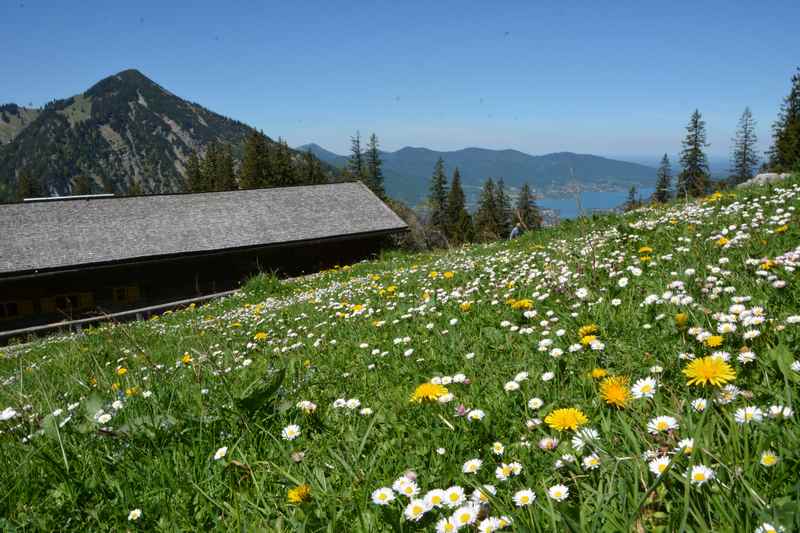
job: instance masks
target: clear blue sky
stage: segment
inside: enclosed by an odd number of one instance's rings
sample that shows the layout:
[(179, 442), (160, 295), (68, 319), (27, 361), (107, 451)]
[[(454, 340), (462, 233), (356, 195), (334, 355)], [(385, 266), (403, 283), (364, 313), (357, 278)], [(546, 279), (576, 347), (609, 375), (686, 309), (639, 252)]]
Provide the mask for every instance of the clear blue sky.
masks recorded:
[(127, 68), (137, 68), (174, 93), (288, 140), (291, 146), (313, 141), (335, 151), (346, 152), (351, 133), (376, 131), (388, 151), (408, 145), (446, 150), (472, 146), (514, 148), (536, 154), (563, 150), (647, 159), (678, 151), (684, 127), (692, 110), (699, 107), (708, 124), (711, 156), (726, 157), (739, 115), (748, 104), (754, 112), (762, 147), (769, 145), (769, 128), (788, 89), (790, 77), (800, 62), (800, 1), (722, 2), (568, 2), (388, 1), (375, 2), (305, 1), (84, 1), (0, 0), (0, 34), (2, 38), (0, 101), (38, 105), (84, 91), (99, 79)]

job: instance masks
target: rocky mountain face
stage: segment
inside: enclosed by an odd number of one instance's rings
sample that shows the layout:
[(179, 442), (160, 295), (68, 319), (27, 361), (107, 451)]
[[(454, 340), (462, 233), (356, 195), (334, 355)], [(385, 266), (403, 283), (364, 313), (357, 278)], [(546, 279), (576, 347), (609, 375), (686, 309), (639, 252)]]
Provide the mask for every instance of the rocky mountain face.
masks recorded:
[(213, 112), (197, 104), (181, 99), (136, 70), (126, 70), (102, 80), (82, 94), (49, 103), (40, 110), (25, 109), (12, 104), (0, 107), (0, 185), (12, 190), (22, 173), (40, 182), (45, 194), (69, 194), (76, 176), (87, 176), (92, 182), (92, 189), (98, 191), (126, 192), (135, 184), (145, 193), (172, 192), (182, 190), (185, 179), (185, 164), (192, 151), (202, 152), (207, 145), (214, 141), (233, 144), (235, 155), (240, 153), (245, 138), (254, 131), (251, 127)]

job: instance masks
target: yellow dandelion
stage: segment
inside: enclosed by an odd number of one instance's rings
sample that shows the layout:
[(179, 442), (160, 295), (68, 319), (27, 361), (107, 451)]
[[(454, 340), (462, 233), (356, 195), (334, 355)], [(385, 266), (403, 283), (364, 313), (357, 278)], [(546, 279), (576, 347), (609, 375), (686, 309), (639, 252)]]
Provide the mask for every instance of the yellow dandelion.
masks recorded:
[(596, 324), (588, 324), (581, 327), (578, 331), (579, 337), (583, 337), (596, 334), (600, 330)]
[(735, 370), (726, 362), (721, 357), (709, 356), (693, 360), (682, 372), (689, 378), (688, 385), (704, 385), (709, 384), (719, 387), (736, 378)]
[(597, 339), (597, 335), (585, 335), (580, 339), (580, 343), (584, 346), (587, 346)]
[(192, 359), (191, 355), (187, 352), (182, 356), (181, 360), (183, 364), (187, 365), (191, 363), (193, 359)]
[(583, 412), (576, 408), (562, 408), (552, 412), (545, 417), (545, 422), (550, 428), (562, 431), (569, 429), (575, 431), (578, 427), (587, 423), (588, 419)]
[(267, 333), (263, 332), (257, 332), (254, 337), (254, 340), (257, 341), (261, 341), (266, 340), (268, 336)]
[(612, 405), (620, 409), (625, 407), (630, 399), (631, 395), (628, 385), (628, 378), (624, 376), (609, 377), (603, 380), (600, 385), (600, 396), (608, 405)]
[(461, 303), (459, 307), (460, 307), (461, 311), (465, 311), (463, 312), (469, 311), (471, 307), (471, 303), (469, 302), (464, 302), (462, 303)]
[(650, 254), (653, 252), (653, 248), (652, 248), (648, 246), (643, 246), (639, 248), (638, 253), (644, 255)]
[(716, 242), (719, 246), (723, 246), (729, 243), (731, 241), (725, 237), (720, 237)]
[(686, 313), (679, 313), (675, 315), (675, 322), (678, 327), (685, 327), (688, 322), (688, 314)]
[(532, 300), (528, 299), (522, 299), (520, 300), (516, 300), (511, 303), (511, 307), (516, 310), (529, 310), (533, 308), (533, 304)]
[(718, 347), (722, 345), (724, 339), (722, 336), (718, 335), (714, 335), (707, 338), (705, 341), (706, 346), (713, 348)]
[(594, 379), (599, 379), (607, 376), (608, 374), (607, 370), (606, 370), (602, 368), (595, 368), (590, 372), (590, 376)]
[(788, 229), (788, 225), (783, 225), (778, 227), (774, 230), (775, 232), (776, 233), (783, 233), (787, 231)]
[(430, 383), (426, 383), (419, 385), (411, 396), (410, 401), (420, 403), (424, 401), (435, 401), (446, 394), (448, 394), (448, 389), (442, 385)]
[(127, 372), (127, 368), (123, 367), (120, 367), (116, 370), (116, 374), (120, 376), (122, 376), (126, 374)]
[(444, 272), (443, 277), (446, 279), (452, 279), (454, 276), (454, 272), (450, 271), (446, 271), (448, 272)]
[(295, 487), (287, 491), (287, 498), (290, 504), (300, 504), (307, 501), (311, 500), (311, 487), (307, 484), (303, 484)]

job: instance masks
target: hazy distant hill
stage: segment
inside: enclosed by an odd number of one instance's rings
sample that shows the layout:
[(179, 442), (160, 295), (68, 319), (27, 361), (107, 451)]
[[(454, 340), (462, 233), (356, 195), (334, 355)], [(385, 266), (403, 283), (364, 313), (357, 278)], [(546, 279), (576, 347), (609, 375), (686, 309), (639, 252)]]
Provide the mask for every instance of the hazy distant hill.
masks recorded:
[[(656, 169), (645, 165), (615, 160), (593, 155), (564, 152), (535, 156), (515, 150), (494, 150), (479, 148), (468, 148), (455, 151), (441, 152), (423, 148), (406, 147), (394, 152), (382, 152), (387, 190), (390, 195), (417, 204), (427, 193), (428, 181), (436, 160), (442, 156), (449, 175), (455, 167), (459, 168), (465, 186), (474, 192), (487, 177), (502, 178), (512, 187), (516, 187), (527, 181), (541, 194), (556, 195), (563, 193), (564, 187), (573, 178), (588, 190), (610, 190), (628, 187), (632, 184), (650, 186), (654, 185)], [(340, 168), (346, 164), (347, 157), (333, 153), (315, 144), (309, 144), (297, 148), (302, 150), (309, 149), (320, 159)]]
[(0, 148), (0, 185), (6, 184), (12, 191), (22, 171), (45, 182), (46, 193), (66, 194), (70, 192), (72, 178), (78, 175), (86, 175), (93, 179), (98, 190), (105, 184), (114, 191), (125, 192), (136, 181), (146, 193), (179, 191), (184, 181), (184, 164), (193, 150), (201, 151), (212, 141), (232, 143), (236, 154), (247, 136), (254, 130), (247, 125), (212, 112), (199, 105), (182, 99), (171, 93), (136, 70), (126, 70), (102, 80), (82, 94), (49, 103), (42, 110), (27, 110), (13, 105), (0, 107), (0, 139), (5, 141)]

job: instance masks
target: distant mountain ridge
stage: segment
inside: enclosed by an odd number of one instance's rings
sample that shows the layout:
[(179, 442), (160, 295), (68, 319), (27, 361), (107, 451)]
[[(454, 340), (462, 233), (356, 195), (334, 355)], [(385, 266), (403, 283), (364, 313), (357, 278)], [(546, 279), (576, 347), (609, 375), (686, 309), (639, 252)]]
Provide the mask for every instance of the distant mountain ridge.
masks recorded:
[[(494, 150), (479, 148), (469, 148), (453, 151), (438, 151), (416, 147), (406, 147), (394, 152), (381, 152), (387, 192), (392, 196), (414, 204), (422, 201), (427, 193), (428, 181), (438, 157), (443, 158), (448, 175), (458, 166), (465, 188), (472, 189), (473, 196), (486, 178), (502, 178), (510, 187), (519, 187), (526, 181), (542, 195), (555, 196), (564, 194), (568, 183), (574, 179), (586, 190), (618, 190), (634, 185), (651, 188), (655, 182), (656, 169), (645, 165), (616, 160), (594, 155), (563, 152), (534, 156), (514, 149)], [(316, 144), (312, 143), (298, 147), (298, 150), (309, 150), (322, 160), (338, 168), (345, 166), (349, 156), (336, 154)]]
[(44, 194), (70, 194), (74, 177), (81, 175), (89, 177), (96, 191), (107, 189), (117, 192), (127, 192), (134, 184), (145, 193), (175, 192), (183, 189), (185, 182), (185, 164), (193, 151), (201, 152), (212, 142), (231, 143), (235, 157), (241, 154), (244, 140), (256, 130), (247, 125), (213, 112), (199, 105), (180, 98), (136, 70), (123, 71), (102, 80), (82, 94), (51, 102), (41, 109), (29, 110), (12, 104), (0, 107), (0, 188), (13, 191), (22, 173), (43, 183)]

